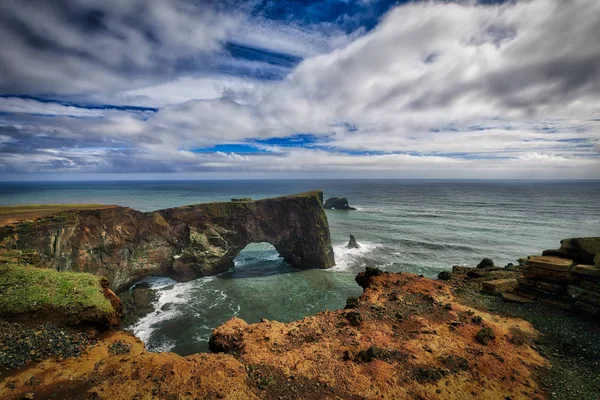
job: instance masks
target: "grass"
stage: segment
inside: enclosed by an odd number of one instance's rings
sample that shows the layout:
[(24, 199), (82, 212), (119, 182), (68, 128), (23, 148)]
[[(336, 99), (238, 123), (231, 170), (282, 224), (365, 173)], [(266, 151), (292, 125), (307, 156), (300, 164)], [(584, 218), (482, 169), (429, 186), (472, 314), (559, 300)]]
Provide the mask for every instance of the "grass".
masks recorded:
[(60, 212), (86, 209), (104, 207), (109, 207), (109, 206), (98, 204), (28, 204), (26, 205), (22, 205), (0, 206), (0, 223), (9, 221), (24, 220), (31, 220)]
[(110, 302), (104, 295), (100, 277), (85, 273), (71, 272), (59, 272), (55, 270), (14, 264), (9, 264), (0, 265), (0, 315), (16, 316), (20, 315), (40, 312), (45, 313), (57, 313), (64, 316), (67, 321), (84, 319), (90, 321), (102, 321), (107, 315), (111, 315), (115, 312)]

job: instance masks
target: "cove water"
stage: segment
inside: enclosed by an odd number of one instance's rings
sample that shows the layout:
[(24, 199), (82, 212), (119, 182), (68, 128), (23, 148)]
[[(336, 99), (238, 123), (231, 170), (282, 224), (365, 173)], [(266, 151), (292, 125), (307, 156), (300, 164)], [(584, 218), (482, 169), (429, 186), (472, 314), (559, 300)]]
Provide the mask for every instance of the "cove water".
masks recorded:
[[(264, 318), (286, 322), (325, 310), (343, 307), (347, 297), (360, 295), (361, 290), (354, 281), (355, 275), (367, 265), (391, 271), (407, 271), (432, 277), (456, 264), (475, 265), (484, 257), (491, 257), (498, 266), (549, 248), (557, 248), (562, 238), (600, 235), (600, 181), (558, 182), (492, 181), (308, 180), (274, 180), (269, 181), (185, 181), (0, 183), (0, 204), (51, 203), (93, 203), (116, 204), (146, 211), (212, 201), (228, 201), (234, 197), (249, 197), (256, 199), (323, 189), (325, 197), (347, 197), (357, 211), (327, 211), (337, 266), (328, 270), (297, 270), (286, 264), (271, 245), (263, 243), (250, 245), (235, 259), (235, 268), (218, 275), (181, 283), (160, 276), (146, 279), (158, 292), (157, 310), (129, 328), (153, 351), (171, 351), (184, 355), (207, 350), (210, 331), (235, 315), (252, 324)], [(345, 248), (350, 234), (354, 234), (361, 248), (350, 250)]]

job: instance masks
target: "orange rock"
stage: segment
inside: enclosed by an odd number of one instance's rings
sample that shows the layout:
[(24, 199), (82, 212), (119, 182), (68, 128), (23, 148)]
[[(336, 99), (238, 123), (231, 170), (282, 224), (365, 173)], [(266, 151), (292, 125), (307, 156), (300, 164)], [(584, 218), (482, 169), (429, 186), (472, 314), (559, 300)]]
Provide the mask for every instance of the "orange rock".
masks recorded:
[[(538, 333), (524, 320), (502, 317), (465, 306), (454, 298), (447, 284), (409, 274), (389, 274), (372, 270), (369, 274), (361, 273), (357, 279), (365, 288), (357, 307), (351, 310), (326, 311), (291, 323), (268, 321), (249, 325), (236, 317), (214, 330), (211, 348), (232, 354), (199, 354), (183, 357), (170, 353), (148, 353), (138, 339), (124, 332), (112, 332), (80, 357), (61, 361), (47, 360), (5, 378), (0, 388), (0, 399), (20, 398), (35, 389), (36, 397), (122, 399), (179, 398), (276, 399), (280, 398), (313, 399), (377, 398), (394, 399), (454, 399), (469, 398), (488, 399), (547, 399), (547, 395), (535, 380), (535, 370), (550, 365), (529, 343)], [(494, 333), (494, 339), (483, 345), (476, 341), (476, 334), (485, 327)], [(509, 340), (515, 330), (527, 338), (517, 346)], [(355, 324), (349, 317), (352, 312), (361, 315)], [(129, 352), (113, 351), (118, 343), (118, 349), (129, 348)], [(31, 386), (31, 377), (36, 377), (35, 386)]]
[(482, 290), (486, 293), (496, 295), (500, 295), (501, 293), (513, 291), (518, 285), (517, 279), (511, 278), (509, 279), (499, 279), (490, 281), (482, 282)]
[(532, 267), (545, 269), (564, 272), (569, 271), (573, 265), (573, 261), (569, 259), (551, 256), (529, 256), (527, 263)]

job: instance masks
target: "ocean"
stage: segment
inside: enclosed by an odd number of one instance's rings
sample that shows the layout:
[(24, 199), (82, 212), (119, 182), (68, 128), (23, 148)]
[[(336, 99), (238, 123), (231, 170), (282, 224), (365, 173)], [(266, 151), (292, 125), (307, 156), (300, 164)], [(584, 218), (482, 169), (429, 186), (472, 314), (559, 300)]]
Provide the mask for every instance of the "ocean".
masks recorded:
[[(212, 330), (234, 316), (253, 324), (262, 318), (287, 322), (324, 310), (342, 308), (348, 296), (360, 296), (361, 290), (354, 281), (355, 275), (367, 265), (390, 271), (406, 271), (433, 277), (455, 265), (476, 265), (483, 257), (490, 257), (500, 266), (545, 249), (557, 248), (562, 238), (600, 235), (600, 181), (442, 181), (420, 180), (250, 180), (246, 181), (161, 181), (0, 183), (0, 204), (53, 203), (93, 203), (116, 204), (146, 211), (210, 201), (228, 201), (233, 197), (249, 197), (257, 199), (321, 189), (326, 197), (346, 197), (356, 211), (327, 211), (337, 266), (328, 270), (297, 270), (286, 264), (271, 245), (262, 243), (248, 245), (235, 260), (235, 268), (221, 274), (179, 284), (167, 278), (153, 277), (146, 280), (158, 291), (157, 310), (128, 328), (144, 341), (151, 351), (170, 351), (184, 355), (208, 350), (208, 341)], [(351, 233), (362, 247), (351, 250), (345, 248)]]

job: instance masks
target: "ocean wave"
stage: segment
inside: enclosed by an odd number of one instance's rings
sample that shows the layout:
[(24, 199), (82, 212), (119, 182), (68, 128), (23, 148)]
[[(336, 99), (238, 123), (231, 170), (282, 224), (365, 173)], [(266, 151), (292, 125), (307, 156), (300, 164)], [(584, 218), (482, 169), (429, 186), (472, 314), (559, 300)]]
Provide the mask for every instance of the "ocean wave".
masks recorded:
[(336, 263), (336, 265), (329, 270), (334, 271), (346, 271), (351, 269), (362, 257), (375, 250), (382, 247), (383, 245), (360, 241), (360, 248), (354, 249), (348, 248), (346, 244), (342, 244), (333, 246)]
[[(162, 322), (176, 318), (182, 314), (176, 305), (188, 303), (192, 287), (197, 287), (199, 280), (179, 283), (169, 278), (161, 277), (145, 278), (142, 282), (147, 282), (152, 289), (156, 290), (156, 299), (152, 304), (154, 311), (141, 318), (134, 324), (127, 329), (144, 342), (148, 346), (153, 333)], [(152, 351), (170, 351), (176, 344), (169, 341), (162, 341), (148, 348)], [(202, 285), (216, 278), (214, 277), (200, 278)], [(161, 310), (162, 307), (169, 303), (173, 304), (166, 310)]]
[(481, 250), (477, 248), (477, 247), (457, 244), (447, 243), (436, 243), (425, 241), (419, 240), (403, 239), (399, 239), (398, 242), (410, 248), (415, 249), (420, 248), (426, 250), (461, 250), (471, 252)]

